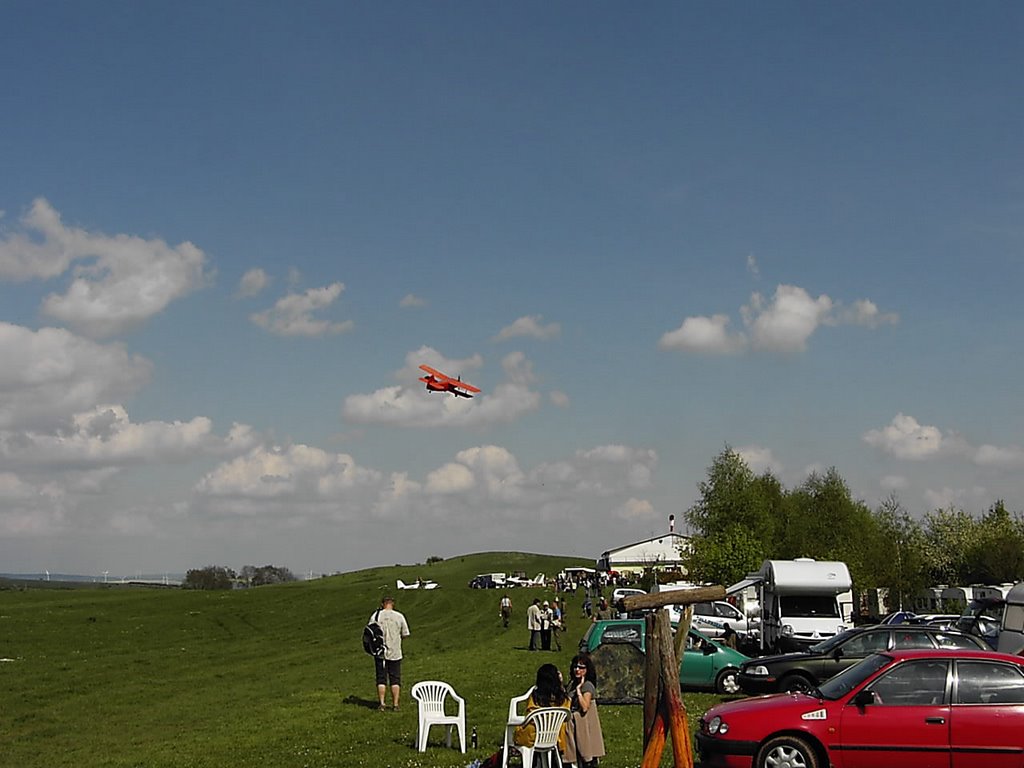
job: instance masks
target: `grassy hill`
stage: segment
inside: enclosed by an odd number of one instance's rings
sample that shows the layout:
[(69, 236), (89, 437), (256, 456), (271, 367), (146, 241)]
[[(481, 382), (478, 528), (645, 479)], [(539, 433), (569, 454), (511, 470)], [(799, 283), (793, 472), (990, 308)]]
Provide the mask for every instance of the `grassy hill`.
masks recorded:
[[(463, 766), (494, 751), (501, 740), (509, 698), (530, 687), (538, 664), (550, 660), (564, 670), (587, 624), (581, 613), (582, 595), (570, 599), (569, 624), (561, 652), (528, 652), (524, 610), (534, 596), (549, 598), (554, 594), (542, 589), (509, 590), (514, 604), (513, 627), (503, 630), (498, 615), (499, 590), (469, 590), (466, 583), (476, 573), (497, 571), (553, 574), (579, 560), (562, 557), (499, 552), (474, 554), (428, 565), (374, 568), (314, 581), (224, 593), (102, 587), (72, 590), (0, 588), (0, 686), (3, 716), (0, 756), (1, 768), (230, 768), (247, 765), (280, 768)], [(360, 648), (361, 629), (385, 592), (394, 595), (413, 632), (404, 645), (402, 711), (377, 712), (372, 660)], [(424, 678), (449, 681), (467, 701), (467, 726), (477, 728), (480, 746), (464, 755), (444, 748), (438, 728), (426, 754), (415, 752), (416, 710), (407, 690)], [(606, 706), (601, 711), (609, 754), (601, 765), (611, 768), (639, 765), (642, 715), (639, 708)], [(396, 592), (395, 580), (433, 579), (440, 589)], [(692, 720), (716, 698), (687, 694)]]

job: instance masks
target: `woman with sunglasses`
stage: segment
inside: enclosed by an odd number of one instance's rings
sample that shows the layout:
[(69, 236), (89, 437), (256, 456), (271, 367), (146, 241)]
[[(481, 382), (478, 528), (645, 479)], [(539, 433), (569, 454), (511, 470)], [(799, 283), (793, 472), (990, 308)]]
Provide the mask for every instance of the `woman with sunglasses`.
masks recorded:
[(570, 699), (571, 721), (568, 730), (566, 748), (564, 752), (565, 761), (579, 768), (597, 768), (598, 758), (606, 756), (596, 698), (596, 669), (589, 655), (581, 654), (574, 657), (570, 666), (570, 682), (567, 687)]

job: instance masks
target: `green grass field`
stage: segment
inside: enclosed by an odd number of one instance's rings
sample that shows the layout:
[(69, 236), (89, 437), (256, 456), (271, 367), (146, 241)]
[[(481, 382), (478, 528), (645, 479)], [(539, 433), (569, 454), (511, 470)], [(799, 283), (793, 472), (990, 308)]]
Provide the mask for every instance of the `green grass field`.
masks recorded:
[[(280, 768), (463, 766), (494, 751), (500, 743), (509, 699), (529, 688), (538, 665), (549, 660), (565, 670), (587, 623), (581, 612), (582, 594), (569, 600), (569, 621), (561, 652), (528, 652), (524, 610), (533, 597), (552, 598), (552, 592), (539, 589), (510, 590), (514, 605), (513, 627), (504, 630), (498, 616), (499, 590), (470, 590), (466, 584), (475, 573), (498, 571), (554, 574), (577, 559), (512, 553), (481, 553), (423, 566), (397, 566), (365, 570), (314, 581), (228, 592), (203, 592), (98, 586), (85, 589), (0, 588), (0, 768), (230, 768), (256, 766)], [(372, 659), (361, 650), (361, 629), (384, 593), (394, 594), (413, 631), (404, 644), (403, 703), (400, 712), (377, 712)], [(447, 680), (467, 701), (467, 728), (477, 727), (479, 747), (464, 754), (446, 748), (436, 727), (427, 753), (415, 752), (416, 707), (407, 690), (424, 678)], [(640, 706), (606, 706), (600, 710), (609, 755), (601, 765), (614, 768), (640, 765), (642, 717)], [(718, 697), (705, 694), (685, 694), (691, 725)], [(395, 579), (411, 581), (419, 577), (438, 581), (440, 589), (396, 592)], [(671, 765), (669, 748), (663, 765)]]

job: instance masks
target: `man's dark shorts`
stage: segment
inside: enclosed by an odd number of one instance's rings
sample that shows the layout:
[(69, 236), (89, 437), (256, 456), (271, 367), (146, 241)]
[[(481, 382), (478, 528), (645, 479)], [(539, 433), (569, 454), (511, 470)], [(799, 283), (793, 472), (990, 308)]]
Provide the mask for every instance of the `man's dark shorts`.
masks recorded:
[(376, 680), (376, 685), (385, 685), (398, 686), (401, 682), (401, 660), (386, 660), (379, 658), (375, 658)]

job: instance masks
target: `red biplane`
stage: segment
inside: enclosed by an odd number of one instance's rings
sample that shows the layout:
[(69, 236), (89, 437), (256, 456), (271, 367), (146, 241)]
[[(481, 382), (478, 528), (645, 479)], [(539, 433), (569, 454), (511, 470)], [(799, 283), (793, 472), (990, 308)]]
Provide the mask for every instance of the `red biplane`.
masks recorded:
[(465, 382), (461, 381), (461, 377), (453, 378), (426, 365), (419, 365), (420, 369), (426, 372), (426, 376), (420, 377), (419, 381), (424, 382), (428, 391), (433, 392), (448, 392), (459, 397), (472, 398), (474, 393), (480, 393), (480, 389)]

